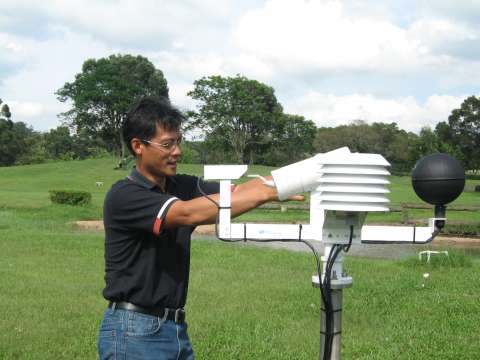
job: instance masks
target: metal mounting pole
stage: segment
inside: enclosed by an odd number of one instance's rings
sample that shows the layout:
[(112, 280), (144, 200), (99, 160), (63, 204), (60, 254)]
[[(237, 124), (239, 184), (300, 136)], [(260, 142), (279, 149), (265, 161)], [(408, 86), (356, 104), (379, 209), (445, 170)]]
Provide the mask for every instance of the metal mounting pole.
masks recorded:
[[(342, 321), (342, 311), (343, 289), (332, 290), (332, 305), (334, 313), (333, 342), (332, 347), (331, 356), (329, 360), (341, 360), (341, 343)], [(323, 355), (325, 346), (326, 326), (326, 319), (325, 306), (322, 301), (321, 326), (321, 352)], [(321, 360), (327, 360), (326, 358)]]
[[(342, 256), (339, 254), (332, 268), (332, 275), (330, 283), (334, 324), (333, 327), (333, 339), (331, 357), (328, 359), (319, 358), (322, 360), (341, 360), (341, 343), (342, 321), (343, 289), (352, 285), (352, 278), (346, 275), (342, 270)], [(326, 308), (322, 299), (321, 314), (321, 345), (321, 357), (324, 353), (326, 336)], [(331, 246), (326, 245), (324, 251), (324, 255), (322, 258), (323, 265), (322, 276), (324, 280), (325, 276), (326, 263), (331, 250)], [(318, 276), (312, 276), (312, 282), (314, 286), (320, 286)]]

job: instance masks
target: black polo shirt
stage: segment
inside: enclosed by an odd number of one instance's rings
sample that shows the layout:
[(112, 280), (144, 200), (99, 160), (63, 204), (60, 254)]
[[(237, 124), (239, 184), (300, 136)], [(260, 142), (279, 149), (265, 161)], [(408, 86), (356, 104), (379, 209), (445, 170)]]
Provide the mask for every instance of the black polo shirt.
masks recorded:
[[(167, 178), (166, 192), (162, 192), (159, 187), (151, 182), (134, 169), (128, 177), (115, 183), (106, 195), (104, 206), (105, 246), (105, 287), (102, 293), (106, 299), (112, 301), (127, 301), (143, 307), (157, 306), (175, 308), (184, 307), (186, 300), (189, 276), (190, 256), (190, 240), (194, 227), (184, 226), (171, 229), (162, 229), (162, 222), (171, 205), (178, 200), (189, 200), (201, 196), (198, 190), (196, 177), (187, 175), (177, 175)], [(208, 194), (219, 193), (219, 183), (208, 183), (201, 181), (201, 187)]]

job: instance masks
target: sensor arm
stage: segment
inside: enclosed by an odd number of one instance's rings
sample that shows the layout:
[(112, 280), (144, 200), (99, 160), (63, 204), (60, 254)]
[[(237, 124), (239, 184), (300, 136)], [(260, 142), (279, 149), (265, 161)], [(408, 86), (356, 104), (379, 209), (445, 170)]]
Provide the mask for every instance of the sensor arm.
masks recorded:
[[(232, 223), (229, 228), (230, 232), (222, 235), (230, 235), (223, 239), (230, 240), (306, 240), (311, 240), (313, 237), (313, 230), (311, 225), (301, 224), (269, 224), (247, 223)], [(221, 230), (218, 234), (222, 237)], [(219, 223), (221, 229), (223, 228)]]
[(440, 233), (440, 228), (435, 225), (438, 221), (444, 221), (446, 218), (432, 218), (428, 220), (430, 225), (425, 227), (409, 226), (370, 226), (366, 225), (362, 227), (361, 236), (361, 243), (366, 244), (425, 244), (430, 242)]

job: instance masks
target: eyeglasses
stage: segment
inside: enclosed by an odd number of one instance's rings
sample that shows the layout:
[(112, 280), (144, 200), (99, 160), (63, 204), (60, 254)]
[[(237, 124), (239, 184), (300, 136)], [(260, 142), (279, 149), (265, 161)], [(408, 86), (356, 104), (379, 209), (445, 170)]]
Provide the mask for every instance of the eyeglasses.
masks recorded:
[(142, 139), (141, 141), (158, 147), (160, 149), (166, 152), (172, 152), (175, 147), (181, 147), (182, 137), (179, 137), (179, 138), (175, 140), (171, 140), (160, 143), (154, 142), (148, 140)]

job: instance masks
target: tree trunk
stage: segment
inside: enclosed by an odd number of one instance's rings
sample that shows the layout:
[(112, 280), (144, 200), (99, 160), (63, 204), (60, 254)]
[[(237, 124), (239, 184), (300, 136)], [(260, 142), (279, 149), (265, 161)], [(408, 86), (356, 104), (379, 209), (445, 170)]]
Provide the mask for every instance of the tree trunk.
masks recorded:
[(118, 168), (121, 168), (126, 167), (127, 161), (126, 163), (125, 150), (126, 145), (122, 135), (122, 130), (120, 129), (119, 128), (118, 132), (120, 143), (120, 153), (119, 151), (120, 158), (118, 164)]
[(123, 140), (122, 132), (120, 129), (120, 155), (122, 159), (125, 159), (125, 146), (126, 148), (125, 140)]
[(248, 163), (248, 154), (246, 154), (247, 142), (247, 135), (242, 131), (236, 131), (231, 133), (233, 151), (238, 164), (243, 164)]
[(122, 131), (121, 130), (119, 131), (120, 135), (120, 142), (121, 146), (120, 153), (121, 159), (124, 159), (125, 157), (126, 149), (126, 145), (122, 135)]

